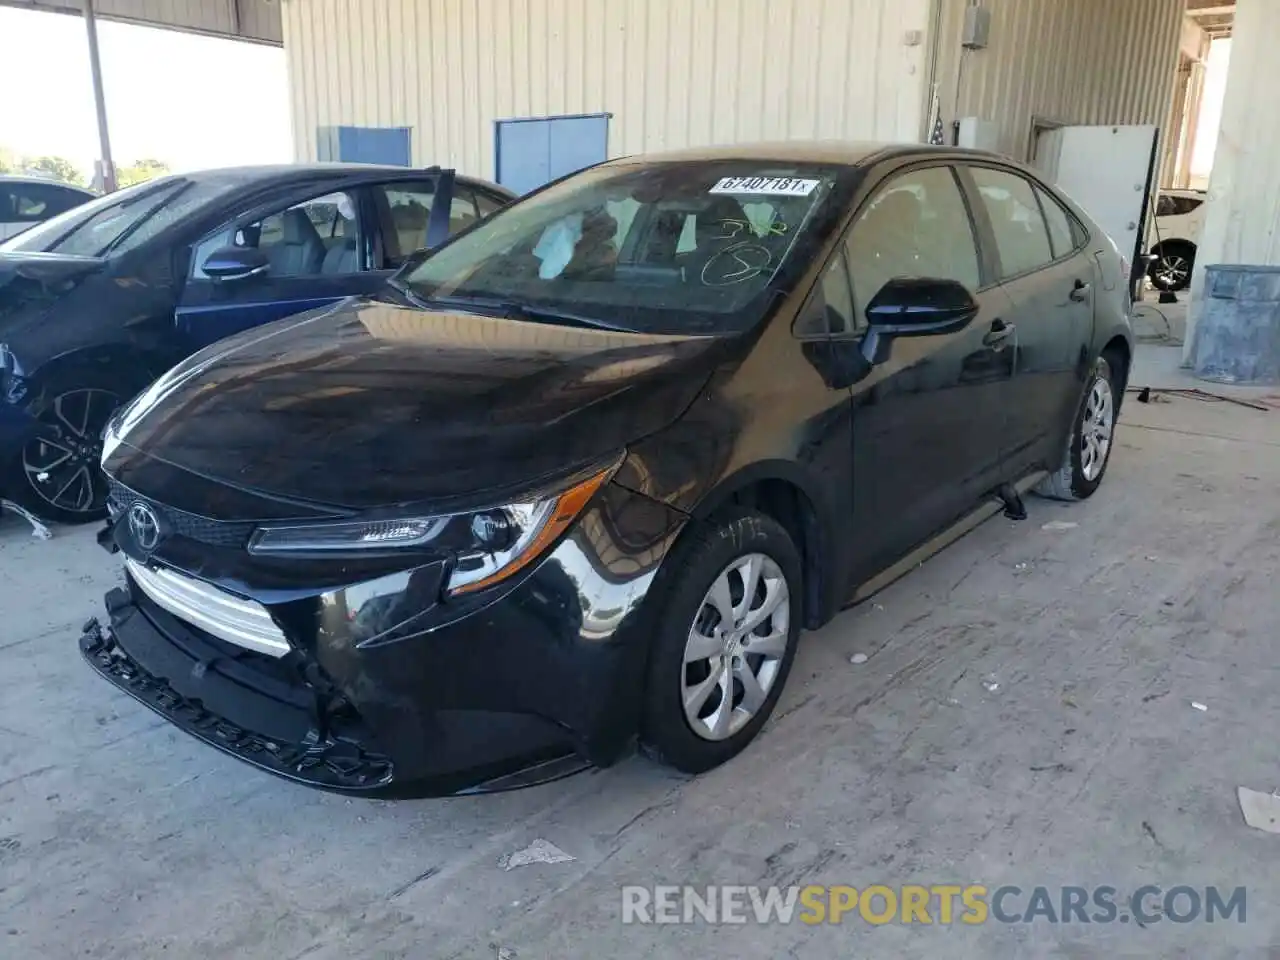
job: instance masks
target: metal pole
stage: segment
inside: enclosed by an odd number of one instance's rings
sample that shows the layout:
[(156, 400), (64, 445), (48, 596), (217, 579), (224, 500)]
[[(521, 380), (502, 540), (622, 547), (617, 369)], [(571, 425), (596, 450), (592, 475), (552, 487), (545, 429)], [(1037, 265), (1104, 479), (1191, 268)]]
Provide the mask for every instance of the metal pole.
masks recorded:
[(100, 160), (102, 167), (103, 188), (106, 193), (113, 192), (116, 188), (116, 177), (111, 153), (98, 44), (93, 0), (83, 0), (84, 17), (87, 30), (92, 80), (100, 145)]

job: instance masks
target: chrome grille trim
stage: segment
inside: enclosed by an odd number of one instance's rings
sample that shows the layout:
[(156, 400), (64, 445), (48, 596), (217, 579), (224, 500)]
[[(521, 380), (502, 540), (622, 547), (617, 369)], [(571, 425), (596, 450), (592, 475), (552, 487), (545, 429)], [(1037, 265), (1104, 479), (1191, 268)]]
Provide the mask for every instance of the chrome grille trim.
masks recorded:
[(126, 559), (126, 567), (135, 582), (153, 602), (175, 616), (212, 635), (237, 646), (276, 658), (284, 657), (290, 650), (287, 640), (264, 606), (254, 601), (238, 598), (216, 587), (164, 568), (149, 568), (131, 559)]

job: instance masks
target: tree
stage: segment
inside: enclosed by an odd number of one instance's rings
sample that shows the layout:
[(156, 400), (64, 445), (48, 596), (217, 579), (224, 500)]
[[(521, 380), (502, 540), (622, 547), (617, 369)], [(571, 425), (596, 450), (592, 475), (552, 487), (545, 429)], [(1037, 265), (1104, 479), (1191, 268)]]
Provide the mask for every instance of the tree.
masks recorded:
[(81, 171), (73, 164), (64, 158), (56, 156), (41, 156), (32, 158), (24, 158), (22, 165), (22, 171), (37, 175), (43, 175), (68, 184), (82, 185), (84, 181)]
[(8, 148), (4, 147), (0, 147), (0, 174), (11, 173), (17, 172), (20, 169), (17, 156)]
[(117, 168), (117, 187), (122, 188), (146, 181), (169, 173), (170, 169), (167, 163), (154, 159), (141, 159), (130, 165)]

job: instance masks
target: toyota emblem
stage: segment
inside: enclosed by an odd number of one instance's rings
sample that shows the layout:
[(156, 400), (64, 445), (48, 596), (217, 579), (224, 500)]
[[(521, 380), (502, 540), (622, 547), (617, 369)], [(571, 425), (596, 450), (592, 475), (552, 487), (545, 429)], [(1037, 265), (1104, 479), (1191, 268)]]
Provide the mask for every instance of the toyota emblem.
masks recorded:
[(129, 506), (128, 519), (129, 528), (136, 543), (140, 550), (150, 553), (156, 547), (160, 538), (160, 524), (157, 516), (150, 506), (145, 503), (138, 501)]

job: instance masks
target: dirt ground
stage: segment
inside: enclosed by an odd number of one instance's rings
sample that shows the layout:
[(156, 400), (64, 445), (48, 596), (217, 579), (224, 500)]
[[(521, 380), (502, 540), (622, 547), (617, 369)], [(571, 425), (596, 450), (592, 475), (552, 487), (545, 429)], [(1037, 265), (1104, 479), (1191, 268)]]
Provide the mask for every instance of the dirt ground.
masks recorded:
[[(519, 958), (703, 956), (721, 958), (1280, 957), (1280, 837), (1246, 827), (1235, 797), (1240, 784), (1268, 792), (1280, 786), (1275, 732), (1280, 726), (1280, 414), (1183, 398), (1127, 407), (1107, 481), (1091, 502), (1069, 506), (1032, 499), (1027, 521), (994, 519), (875, 598), (805, 639), (778, 712), (758, 742), (732, 764), (692, 781), (638, 759), (541, 788), (494, 797), (396, 803), (357, 801), (309, 791), (255, 772), (183, 735), (91, 674), (74, 647), (80, 623), (97, 612), (118, 568), (82, 530), (37, 543), (14, 521), (0, 531), (0, 959), (98, 958)], [(1142, 885), (1247, 888), (1247, 919), (1102, 923), (868, 924), (853, 913), (841, 924), (624, 926), (621, 885), (684, 884), (967, 884), (1135, 889)], [(503, 869), (499, 859), (542, 838), (577, 859)]]

